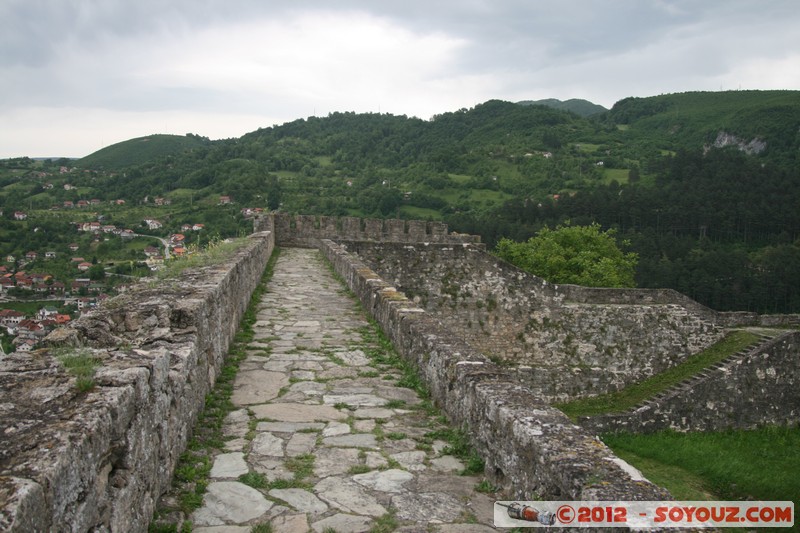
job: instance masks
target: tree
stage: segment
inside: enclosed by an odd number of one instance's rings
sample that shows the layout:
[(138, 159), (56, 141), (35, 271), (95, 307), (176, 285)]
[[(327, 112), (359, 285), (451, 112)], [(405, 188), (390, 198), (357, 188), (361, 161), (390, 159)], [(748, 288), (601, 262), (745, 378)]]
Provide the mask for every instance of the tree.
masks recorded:
[(499, 241), (495, 250), (496, 255), (520, 268), (554, 283), (566, 283), (597, 287), (635, 287), (634, 275), (638, 258), (637, 254), (623, 251), (617, 243), (614, 230), (602, 231), (600, 225), (595, 223), (588, 226), (558, 226), (555, 230), (545, 227), (526, 242), (517, 242), (504, 238)]
[(89, 278), (96, 281), (104, 279), (106, 274), (103, 265), (99, 264), (94, 264), (88, 271)]

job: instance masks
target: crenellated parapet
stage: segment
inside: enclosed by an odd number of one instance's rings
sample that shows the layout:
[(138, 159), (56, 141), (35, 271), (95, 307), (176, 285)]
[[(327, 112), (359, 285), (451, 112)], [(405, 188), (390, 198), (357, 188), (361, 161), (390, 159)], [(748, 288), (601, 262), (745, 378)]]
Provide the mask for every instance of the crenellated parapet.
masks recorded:
[(256, 231), (271, 231), (275, 233), (276, 245), (281, 246), (311, 247), (316, 249), (322, 240), (328, 239), (336, 241), (347, 240), (385, 242), (420, 243), (425, 242), (459, 244), (467, 243), (480, 244), (480, 236), (450, 233), (445, 222), (392, 219), (366, 219), (354, 217), (335, 217), (311, 215), (293, 215), (281, 213), (273, 213), (256, 218), (254, 224)]

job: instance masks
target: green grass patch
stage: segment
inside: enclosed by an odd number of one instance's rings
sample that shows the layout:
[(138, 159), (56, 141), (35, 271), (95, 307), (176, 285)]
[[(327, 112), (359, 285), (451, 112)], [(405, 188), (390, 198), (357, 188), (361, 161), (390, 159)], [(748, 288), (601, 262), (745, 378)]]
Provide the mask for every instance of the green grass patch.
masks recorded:
[(629, 169), (605, 168), (604, 167), (603, 172), (604, 177), (602, 181), (604, 184), (609, 184), (613, 181), (616, 181), (620, 184), (627, 184), (629, 181)]
[(358, 464), (360, 465), (355, 465), (351, 467), (348, 471), (348, 474), (352, 475), (363, 474), (372, 471), (372, 468), (364, 464), (364, 465)]
[(314, 457), (312, 454), (303, 454), (288, 459), (285, 464), (287, 469), (294, 474), (296, 481), (301, 481), (313, 475)]
[(416, 220), (442, 220), (443, 216), (439, 210), (408, 205), (404, 205), (399, 208), (401, 213), (408, 218)]
[(601, 146), (597, 144), (581, 142), (582, 143), (575, 143), (575, 147), (582, 152), (588, 153), (592, 153), (597, 151)]
[(101, 364), (99, 360), (91, 355), (88, 351), (82, 350), (75, 352), (63, 353), (56, 355), (57, 360), (61, 363), (68, 373), (76, 378), (76, 387), (79, 392), (87, 392), (94, 388), (94, 375), (96, 370)]
[(229, 259), (240, 249), (248, 243), (247, 239), (232, 239), (234, 240), (224, 241), (215, 240), (208, 243), (202, 250), (195, 253), (190, 253), (183, 257), (171, 259), (165, 262), (164, 268), (157, 272), (157, 278), (162, 280), (175, 278), (179, 276), (184, 270), (220, 264)]
[(798, 500), (800, 496), (800, 454), (800, 427), (767, 427), (755, 430), (734, 430), (719, 432), (678, 433), (670, 431), (643, 435), (623, 434), (606, 435), (602, 439), (620, 456), (641, 470), (651, 480), (664, 486), (680, 499), (777, 500)]
[(396, 530), (400, 526), (395, 516), (395, 512), (393, 510), (374, 520), (373, 524), (368, 533), (390, 533)]
[(425, 437), (426, 441), (443, 440), (449, 444), (441, 451), (445, 455), (451, 455), (461, 460), (466, 464), (460, 475), (473, 475), (483, 473), (485, 465), (483, 460), (479, 457), (469, 443), (469, 438), (465, 431), (450, 427), (446, 427), (426, 433)]
[(617, 456), (639, 469), (650, 481), (662, 487), (667, 488), (675, 499), (685, 501), (722, 499), (711, 491), (709, 484), (703, 477), (688, 470), (679, 465), (666, 464), (657, 460), (642, 456), (616, 446), (613, 451)]
[(661, 373), (616, 392), (554, 405), (574, 420), (581, 416), (590, 416), (609, 413), (626, 411), (661, 392), (695, 375), (704, 369), (757, 342), (759, 337), (747, 331), (734, 331), (725, 336), (722, 340), (705, 350), (688, 358), (684, 362)]

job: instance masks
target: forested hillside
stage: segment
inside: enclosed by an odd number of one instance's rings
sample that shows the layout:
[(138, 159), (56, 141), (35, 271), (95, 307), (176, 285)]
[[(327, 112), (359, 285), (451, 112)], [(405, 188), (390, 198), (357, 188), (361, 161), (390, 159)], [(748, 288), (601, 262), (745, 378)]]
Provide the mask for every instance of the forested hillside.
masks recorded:
[[(101, 199), (164, 196), (174, 203), (213, 204), (220, 195), (229, 195), (237, 205), (311, 214), (443, 219), (455, 230), (480, 234), (491, 247), (501, 236), (523, 241), (545, 226), (598, 223), (632, 243), (630, 250), (640, 255), (636, 281), (641, 287), (672, 287), (719, 310), (739, 309), (766, 312), (800, 312), (800, 160), (800, 91), (741, 92), (691, 93), (621, 100), (609, 111), (587, 117), (542, 105), (521, 105), (497, 100), (426, 119), (384, 114), (335, 113), (325, 117), (312, 117), (258, 130), (237, 139), (214, 141), (187, 135), (188, 146), (175, 145), (142, 160), (136, 143), (114, 147), (118, 163), (96, 154), (78, 163), (89, 170), (74, 181)], [(6, 174), (0, 196), (4, 205), (35, 204), (42, 208), (61, 199), (64, 191), (34, 191)], [(161, 139), (154, 136), (146, 144), (151, 151)]]

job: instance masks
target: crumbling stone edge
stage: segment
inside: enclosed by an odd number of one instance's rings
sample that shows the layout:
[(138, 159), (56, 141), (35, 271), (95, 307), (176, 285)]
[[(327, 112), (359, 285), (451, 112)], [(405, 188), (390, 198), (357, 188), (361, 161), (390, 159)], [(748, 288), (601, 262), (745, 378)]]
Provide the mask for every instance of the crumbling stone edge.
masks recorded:
[(52, 345), (83, 346), (103, 362), (95, 377), (96, 387), (88, 393), (79, 393), (71, 379), (47, 350), (0, 363), (0, 530), (14, 532), (47, 531), (147, 531), (159, 497), (169, 488), (175, 466), (187, 443), (206, 396), (213, 386), (252, 294), (259, 282), (275, 245), (271, 231), (252, 234), (241, 250), (225, 264), (184, 271), (178, 279), (143, 286), (119, 297), (46, 340)]
[(521, 499), (583, 500), (671, 500), (668, 492), (646, 480), (615, 455), (599, 440), (571, 422), (564, 414), (537, 399), (529, 388), (509, 380), (505, 372), (445, 329), (438, 320), (418, 307), (343, 247), (329, 240), (322, 240), (319, 248), (359, 300), (369, 315), (378, 322), (401, 355), (416, 364), (435, 402), (445, 413), (452, 423), (466, 429), (473, 445), (486, 462), (485, 475), (495, 484), (504, 488), (511, 497)]

